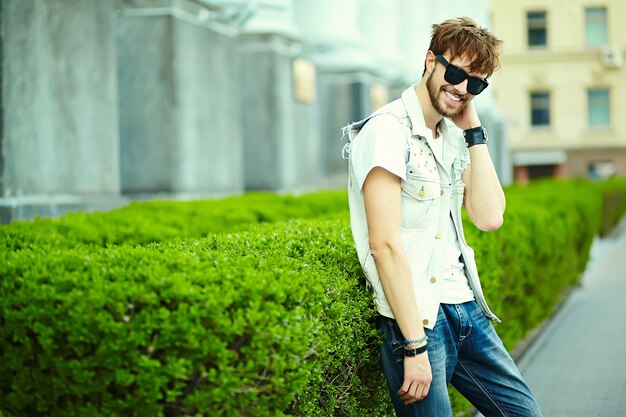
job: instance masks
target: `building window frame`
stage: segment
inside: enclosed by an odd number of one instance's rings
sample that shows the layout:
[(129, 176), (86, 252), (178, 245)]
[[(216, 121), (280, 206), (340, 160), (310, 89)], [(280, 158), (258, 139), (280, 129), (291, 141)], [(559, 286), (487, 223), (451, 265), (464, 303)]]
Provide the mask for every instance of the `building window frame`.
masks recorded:
[(611, 127), (611, 93), (609, 87), (592, 87), (587, 89), (587, 120), (589, 129), (598, 130), (607, 129)]
[(599, 48), (609, 44), (608, 21), (608, 11), (606, 7), (593, 6), (593, 7), (585, 7), (585, 43), (587, 48)]
[(530, 106), (530, 125), (532, 129), (542, 129), (549, 128), (552, 122), (551, 117), (551, 94), (549, 90), (534, 90), (529, 92)]
[(527, 46), (531, 49), (545, 49), (548, 45), (548, 14), (546, 10), (530, 10), (526, 12), (527, 34)]

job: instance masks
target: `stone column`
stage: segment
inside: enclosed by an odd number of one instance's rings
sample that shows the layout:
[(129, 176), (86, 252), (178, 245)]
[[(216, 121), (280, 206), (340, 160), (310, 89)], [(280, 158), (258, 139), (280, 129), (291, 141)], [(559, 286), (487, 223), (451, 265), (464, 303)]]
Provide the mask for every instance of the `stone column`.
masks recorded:
[(429, 44), (432, 24), (431, 12), (436, 2), (405, 0), (398, 0), (398, 6), (397, 10), (398, 18), (398, 25), (400, 29), (399, 42), (399, 47), (404, 58), (402, 62), (403, 64), (404, 78), (408, 84), (416, 83), (420, 81), (424, 66), (424, 61)]
[[(291, 0), (260, 0), (252, 17), (244, 26), (238, 38), (238, 59), (240, 87), (240, 102), (238, 113), (241, 117), (245, 148), (245, 182), (247, 190), (272, 190), (293, 191), (311, 188), (317, 186), (319, 175), (319, 132), (317, 124), (315, 84), (315, 67), (301, 53), (298, 31), (293, 20), (293, 6)], [(297, 95), (297, 89), (303, 86), (309, 92)]]
[(0, 111), (0, 218), (4, 222), (16, 219), (58, 215), (69, 209), (85, 209), (108, 208), (122, 203), (118, 196), (120, 185), (119, 177), (115, 39), (111, 19), (113, 0), (1, 0), (0, 5), (1, 54), (0, 83), (2, 89)]
[(139, 2), (121, 1), (116, 20), (117, 24), (122, 190), (126, 194), (168, 192), (175, 196), (195, 196), (241, 192), (243, 188), (242, 144), (238, 118), (237, 83), (233, 75), (236, 71), (234, 51), (237, 31), (233, 18), (217, 1), (210, 10), (206, 4), (183, 0), (161, 0)]
[(305, 0), (296, 0), (295, 5), (296, 20), (301, 29), (305, 50), (310, 51), (310, 55), (318, 68), (318, 83), (321, 136), (322, 171), (325, 177), (324, 186), (345, 187), (347, 182), (347, 164), (341, 159), (341, 127), (347, 123), (365, 117), (373, 110), (372, 91), (371, 87), (381, 81), (374, 73), (374, 62), (365, 45), (359, 24), (360, 13), (363, 6), (360, 0), (347, 0), (339, 2), (328, 0), (320, 0), (313, 2)]
[(404, 61), (407, 57), (403, 56), (400, 46), (401, 31), (402, 27), (400, 18), (401, 14), (398, 0), (362, 0), (359, 23), (365, 42), (365, 46), (375, 61), (377, 72), (391, 84), (396, 83), (403, 78)]

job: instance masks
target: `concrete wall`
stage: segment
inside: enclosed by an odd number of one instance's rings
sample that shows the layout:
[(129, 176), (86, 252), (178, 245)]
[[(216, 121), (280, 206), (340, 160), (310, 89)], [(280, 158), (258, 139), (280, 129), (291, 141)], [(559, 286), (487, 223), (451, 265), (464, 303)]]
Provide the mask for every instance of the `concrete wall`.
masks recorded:
[(120, 117), (120, 146), (122, 189), (125, 192), (173, 191), (174, 156), (175, 142), (177, 134), (176, 95), (174, 84), (173, 53), (173, 19), (169, 15), (149, 17), (128, 17), (121, 15), (117, 20), (118, 66), (119, 82), (118, 86)]
[[(290, 0), (260, 0), (252, 18), (243, 27), (237, 39), (237, 48), (240, 89), (239, 112), (244, 142), (245, 178), (246, 190), (304, 191), (317, 188), (324, 174), (320, 169), (319, 103), (315, 89), (315, 68), (302, 51), (301, 35), (294, 21), (294, 3)], [(307, 61), (310, 71), (299, 75), (295, 73), (296, 61)], [(297, 98), (296, 88), (310, 90), (310, 96)]]
[(176, 48), (176, 72), (175, 85), (178, 91), (178, 136), (180, 140), (175, 167), (177, 175), (174, 184), (176, 191), (208, 193), (236, 193), (244, 190), (243, 143), (239, 116), (241, 106), (238, 101), (239, 81), (231, 75), (237, 72), (235, 61), (235, 40), (231, 37), (178, 20), (174, 25), (174, 36)]
[(340, 157), (343, 144), (341, 140), (341, 128), (349, 122), (358, 120), (368, 115), (372, 110), (370, 88), (375, 79), (374, 62), (366, 47), (367, 43), (363, 37), (359, 25), (362, 22), (368, 23), (368, 19), (359, 19), (366, 13), (371, 12), (358, 0), (345, 0), (341, 2), (330, 0), (320, 0), (313, 2), (302, 0), (295, 0), (294, 5), (295, 19), (301, 32), (304, 49), (312, 52), (311, 59), (315, 62), (318, 74), (317, 81), (320, 137), (319, 141), (321, 187), (345, 187), (347, 183), (347, 163)]
[[(298, 165), (296, 148), (300, 139), (294, 134), (292, 126), (296, 125), (295, 121), (291, 66), (292, 58), (289, 48), (290, 41), (279, 36), (265, 35), (248, 35), (239, 40), (238, 52), (239, 68), (239, 78), (241, 83), (239, 112), (245, 144), (244, 156), (245, 166), (245, 182), (247, 190), (275, 190), (296, 188), (301, 177), (297, 173)], [(303, 131), (308, 127), (303, 123)]]
[(626, 177), (626, 149), (622, 148), (608, 148), (606, 149), (599, 149), (571, 150), (567, 152), (567, 161), (565, 167), (566, 175), (570, 177), (585, 178), (589, 176), (589, 164), (596, 162), (610, 162), (615, 169), (615, 175), (621, 177)]
[(178, 194), (236, 193), (243, 189), (242, 145), (237, 112), (237, 82), (231, 75), (236, 72), (233, 52), (235, 45), (233, 38), (207, 29), (199, 24), (185, 20), (168, 13), (154, 15), (151, 9), (121, 9), (117, 24), (122, 190), (127, 193), (168, 192)]
[[(272, 51), (240, 52), (242, 125), (244, 131), (246, 190), (258, 190), (303, 191), (315, 189), (323, 177), (318, 107), (317, 99), (311, 102), (299, 102), (294, 98), (293, 83), (294, 85), (293, 62), (294, 56), (285, 51)], [(291, 43), (285, 39), (275, 41), (282, 43)], [(250, 44), (240, 42), (240, 46), (245, 47)], [(265, 74), (269, 77), (258, 77)]]
[(19, 200), (28, 197), (30, 205), (42, 205), (41, 214), (57, 212), (55, 206), (64, 195), (83, 196), (116, 196), (119, 191), (118, 143), (117, 138), (116, 56), (111, 16), (112, 1), (82, 0), (17, 1), (4, 0), (0, 3), (2, 40), (2, 115), (0, 205), (6, 219), (21, 204)]
[[(0, 108), (0, 220), (4, 222), (37, 215), (55, 216), (71, 209), (106, 209), (126, 203), (128, 196), (166, 195), (177, 197), (237, 193), (244, 190), (243, 146), (240, 125), (240, 107), (235, 63), (236, 29), (223, 22), (215, 25), (207, 21), (208, 5), (189, 0), (50, 0), (0, 0), (1, 66), (0, 74), (2, 97)], [(211, 13), (225, 12), (217, 7)]]
[[(293, 140), (291, 150), (293, 157), (291, 160), (292, 172), (294, 172), (294, 180), (293, 189), (298, 190), (309, 190), (317, 188), (323, 185), (324, 172), (322, 168), (322, 159), (320, 138), (321, 134), (320, 122), (321, 118), (319, 103), (319, 90), (314, 88), (315, 96), (311, 102), (302, 102), (294, 99), (293, 110), (293, 122), (290, 127)], [(316, 86), (316, 80), (320, 77), (317, 73), (313, 82)], [(307, 56), (302, 57), (310, 62)], [(293, 92), (289, 93), (293, 98)]]
[(344, 74), (340, 73), (327, 72), (320, 75), (320, 102), (324, 109), (324, 117), (321, 125), (322, 129), (321, 148), (323, 164), (321, 169), (325, 174), (325, 185), (332, 187), (345, 187), (347, 183), (347, 163), (342, 158), (341, 152), (343, 145), (341, 128), (350, 122), (357, 121), (369, 115), (373, 110), (370, 88), (374, 81), (373, 77), (368, 74), (361, 74), (354, 72)]
[(2, 194), (8, 196), (28, 194), (73, 192), (81, 194), (98, 193), (117, 193), (119, 189), (119, 178), (117, 174), (117, 103), (114, 87), (116, 83), (115, 50), (110, 14), (112, 9), (109, 1), (82, 1), (52, 0), (33, 2), (4, 1), (2, 14), (4, 47), (3, 71), (4, 77), (4, 145), (11, 158), (6, 161)]

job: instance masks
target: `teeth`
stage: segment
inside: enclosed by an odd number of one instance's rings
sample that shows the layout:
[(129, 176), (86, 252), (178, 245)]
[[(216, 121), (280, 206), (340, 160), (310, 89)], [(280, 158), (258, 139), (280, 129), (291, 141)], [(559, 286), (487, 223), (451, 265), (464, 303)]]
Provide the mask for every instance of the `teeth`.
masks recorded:
[(460, 97), (458, 97), (446, 91), (444, 91), (447, 96), (452, 100), (456, 102), (458, 102), (460, 101)]

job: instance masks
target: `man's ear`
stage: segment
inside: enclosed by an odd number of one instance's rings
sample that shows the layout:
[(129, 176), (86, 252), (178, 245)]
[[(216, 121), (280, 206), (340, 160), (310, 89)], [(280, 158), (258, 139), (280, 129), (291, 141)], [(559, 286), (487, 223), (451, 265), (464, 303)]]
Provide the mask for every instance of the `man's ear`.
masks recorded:
[(428, 73), (432, 73), (434, 69), (435, 65), (435, 57), (434, 53), (430, 50), (428, 50), (426, 54), (425, 64), (426, 70)]

